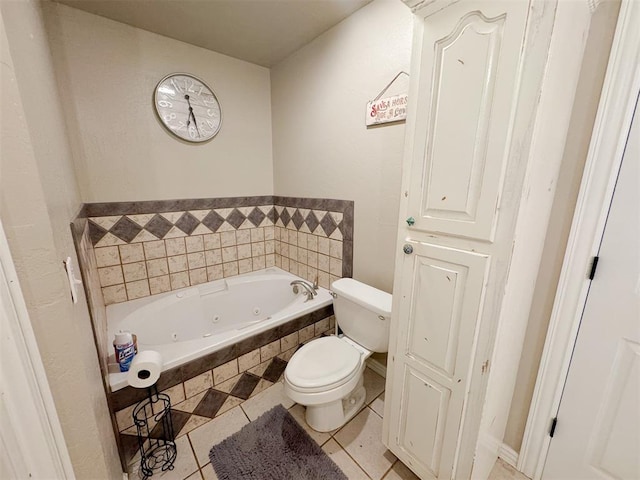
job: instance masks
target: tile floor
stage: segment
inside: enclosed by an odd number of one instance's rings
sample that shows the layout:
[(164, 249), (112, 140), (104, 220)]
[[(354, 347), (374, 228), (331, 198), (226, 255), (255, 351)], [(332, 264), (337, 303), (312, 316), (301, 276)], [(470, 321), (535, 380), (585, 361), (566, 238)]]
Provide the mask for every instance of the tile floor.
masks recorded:
[[(304, 407), (293, 402), (284, 395), (282, 380), (278, 382), (241, 404), (230, 409), (225, 413), (177, 438), (176, 442), (178, 455), (172, 471), (154, 473), (152, 479), (175, 480), (218, 480), (207, 454), (211, 447), (239, 430), (245, 425), (278, 404), (282, 404), (342, 470), (350, 480), (414, 480), (418, 478), (382, 444), (382, 417), (384, 402), (384, 379), (367, 367), (364, 378), (367, 395), (364, 408), (348, 423), (336, 431), (325, 433), (313, 431), (304, 420)], [(528, 480), (524, 476), (499, 459), (491, 474), (491, 480)], [(129, 479), (139, 479), (139, 459), (130, 465)]]

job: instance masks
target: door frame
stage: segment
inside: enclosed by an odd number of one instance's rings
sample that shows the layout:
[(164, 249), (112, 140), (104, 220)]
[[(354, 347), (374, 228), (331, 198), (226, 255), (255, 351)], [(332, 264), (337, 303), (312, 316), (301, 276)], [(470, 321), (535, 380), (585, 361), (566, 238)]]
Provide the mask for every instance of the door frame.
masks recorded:
[[(3, 332), (15, 346), (2, 354), (10, 365), (20, 365), (15, 369), (25, 374), (25, 382), (12, 383), (5, 389), (6, 385), (0, 385), (3, 394), (2, 413), (8, 415), (3, 420), (3, 427), (0, 431), (0, 446), (4, 460), (11, 458), (17, 466), (29, 468), (41, 474), (45, 472), (55, 478), (73, 480), (75, 476), (72, 465), (38, 347), (2, 223), (0, 220), (0, 286), (7, 294), (8, 300), (0, 306), (6, 313), (8, 331)], [(29, 398), (29, 403), (37, 412), (37, 416), (26, 415), (18, 407)], [(44, 440), (37, 451), (31, 452), (27, 446), (33, 446), (30, 435), (37, 435)], [(14, 422), (9, 419), (20, 419)], [(3, 383), (9, 379), (3, 378)]]
[(590, 285), (588, 276), (593, 257), (597, 255), (633, 115), (633, 111), (640, 88), (640, 30), (636, 29), (640, 22), (640, 3), (636, 0), (622, 0), (617, 25), (583, 176), (567, 246), (533, 396), (517, 465), (517, 469), (534, 480), (540, 480), (550, 444), (549, 430), (551, 422), (558, 410), (565, 380), (568, 373), (572, 350), (577, 337), (579, 324)]

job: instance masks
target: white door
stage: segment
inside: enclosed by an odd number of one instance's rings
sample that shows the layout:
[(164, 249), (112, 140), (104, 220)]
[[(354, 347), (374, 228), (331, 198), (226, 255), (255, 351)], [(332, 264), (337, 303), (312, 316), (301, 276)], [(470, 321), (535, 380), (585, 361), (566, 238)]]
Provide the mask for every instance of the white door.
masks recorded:
[(636, 113), (632, 124), (599, 252), (599, 261), (588, 295), (557, 418), (557, 423), (544, 469), (543, 478), (547, 480), (594, 479), (640, 479), (640, 115), (636, 104)]

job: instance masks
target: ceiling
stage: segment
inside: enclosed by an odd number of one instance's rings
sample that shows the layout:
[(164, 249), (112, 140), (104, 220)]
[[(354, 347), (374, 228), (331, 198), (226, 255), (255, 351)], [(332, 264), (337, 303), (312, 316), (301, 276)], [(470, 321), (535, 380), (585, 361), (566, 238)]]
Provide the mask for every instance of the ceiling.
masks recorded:
[(136, 27), (205, 48), (266, 67), (273, 66), (372, 0), (53, 0), (60, 3)]

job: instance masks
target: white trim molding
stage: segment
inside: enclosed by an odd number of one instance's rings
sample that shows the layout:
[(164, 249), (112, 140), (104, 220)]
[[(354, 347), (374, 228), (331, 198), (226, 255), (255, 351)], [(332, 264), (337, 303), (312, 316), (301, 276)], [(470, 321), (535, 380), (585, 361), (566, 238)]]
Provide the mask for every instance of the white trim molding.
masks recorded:
[(564, 382), (568, 372), (572, 349), (576, 338), (583, 305), (586, 299), (590, 283), (588, 275), (592, 259), (597, 253), (622, 156), (640, 85), (640, 4), (637, 0), (622, 0), (617, 26), (583, 177), (559, 282), (537, 380), (521, 449), (516, 468), (534, 480), (541, 478), (550, 442), (548, 434), (551, 421), (558, 410)]
[(502, 443), (499, 448), (498, 453), (498, 457), (511, 466), (517, 469), (517, 466), (519, 455), (515, 450), (504, 443)]

